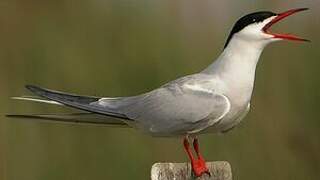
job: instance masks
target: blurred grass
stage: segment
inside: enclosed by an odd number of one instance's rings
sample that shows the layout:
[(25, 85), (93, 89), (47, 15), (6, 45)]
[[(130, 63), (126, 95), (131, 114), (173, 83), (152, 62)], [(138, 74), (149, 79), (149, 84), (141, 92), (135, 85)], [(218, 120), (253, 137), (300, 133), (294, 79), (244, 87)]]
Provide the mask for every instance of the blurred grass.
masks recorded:
[[(319, 115), (320, 86), (318, 73), (319, 65), (319, 1), (313, 1), (244, 1), (156, 1), (138, 0), (78, 1), (38, 1), (5, 0), (0, 2), (0, 94), (2, 98), (0, 102), (0, 113), (31, 112), (64, 112), (69, 110), (49, 106), (12, 101), (8, 97), (26, 94), (23, 84), (36, 84), (53, 89), (82, 94), (105, 96), (122, 96), (133, 95), (153, 89), (172, 79), (199, 71), (211, 62), (221, 51), (225, 39), (232, 25), (238, 17), (252, 11), (268, 9), (279, 12), (295, 7), (312, 7), (311, 11), (290, 18), (278, 25), (275, 30), (293, 32), (311, 39), (313, 43), (303, 44), (284, 42), (273, 44), (266, 49), (261, 58), (257, 71), (256, 82), (251, 111), (240, 127), (225, 135), (201, 135), (201, 145), (204, 156), (209, 160), (228, 160), (232, 165), (235, 179), (318, 179), (320, 166)], [(180, 139), (150, 138), (131, 129), (112, 129), (105, 127), (49, 123), (8, 119), (3, 117), (0, 121), (0, 167), (3, 179), (13, 180), (20, 179), (29, 180), (52, 179), (148, 179), (151, 165), (158, 161), (187, 161)]]

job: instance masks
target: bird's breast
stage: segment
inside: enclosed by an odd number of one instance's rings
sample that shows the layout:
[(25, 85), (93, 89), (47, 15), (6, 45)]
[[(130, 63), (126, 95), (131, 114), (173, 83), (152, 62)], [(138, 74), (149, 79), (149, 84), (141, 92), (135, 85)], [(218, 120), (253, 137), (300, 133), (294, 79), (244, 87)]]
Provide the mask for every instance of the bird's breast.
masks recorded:
[(240, 106), (232, 106), (230, 110), (220, 121), (208, 128), (202, 132), (200, 133), (205, 133), (209, 132), (210, 133), (214, 133), (225, 132), (231, 129), (240, 123), (241, 121), (246, 115), (249, 111), (250, 107), (250, 103), (249, 103), (244, 106), (238, 107)]

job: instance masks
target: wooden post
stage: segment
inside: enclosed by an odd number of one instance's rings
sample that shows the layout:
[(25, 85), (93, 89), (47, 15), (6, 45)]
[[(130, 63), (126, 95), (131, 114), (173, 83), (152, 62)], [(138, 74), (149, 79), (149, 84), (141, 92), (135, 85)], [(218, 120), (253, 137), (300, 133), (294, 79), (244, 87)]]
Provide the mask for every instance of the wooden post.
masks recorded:
[(229, 163), (225, 161), (217, 161), (213, 162), (208, 162), (206, 163), (209, 170), (211, 174), (210, 178), (209, 175), (205, 174), (198, 178), (195, 178), (193, 174), (192, 175), (191, 167), (190, 163), (156, 163), (152, 166), (151, 173), (151, 180), (232, 180), (232, 176), (231, 167)]

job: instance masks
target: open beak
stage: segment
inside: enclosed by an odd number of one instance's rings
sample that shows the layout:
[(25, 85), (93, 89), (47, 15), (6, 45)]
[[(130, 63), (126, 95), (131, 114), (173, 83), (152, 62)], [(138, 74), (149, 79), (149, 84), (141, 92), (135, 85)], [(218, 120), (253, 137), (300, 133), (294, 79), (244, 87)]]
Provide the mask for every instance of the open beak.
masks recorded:
[(283, 19), (289, 16), (298, 12), (308, 10), (308, 8), (300, 8), (296, 9), (292, 9), (285, 12), (279, 14), (261, 29), (265, 33), (273, 36), (273, 38), (284, 39), (288, 40), (301, 41), (309, 41), (309, 40), (301, 38), (297, 36), (289, 34), (285, 34), (273, 33), (268, 30), (272, 27), (271, 26)]

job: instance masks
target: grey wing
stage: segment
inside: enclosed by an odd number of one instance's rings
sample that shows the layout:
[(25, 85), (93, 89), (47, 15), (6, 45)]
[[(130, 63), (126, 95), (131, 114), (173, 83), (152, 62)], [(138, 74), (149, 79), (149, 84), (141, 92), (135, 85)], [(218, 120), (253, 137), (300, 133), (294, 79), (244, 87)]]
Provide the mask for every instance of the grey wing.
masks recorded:
[(83, 112), (79, 113), (59, 114), (9, 114), (5, 116), (13, 118), (32, 119), (34, 119), (48, 121), (53, 121), (71, 123), (75, 123), (94, 124), (101, 124), (106, 126), (119, 127), (129, 127), (125, 122), (121, 121), (118, 120), (114, 118), (110, 118), (104, 115), (87, 112)]
[(35, 94), (41, 97), (48, 99), (48, 100), (32, 98), (28, 98), (22, 97), (17, 99), (19, 99), (28, 100), (53, 104), (70, 106), (71, 107), (82, 110), (90, 112), (113, 117), (129, 120), (129, 118), (120, 112), (119, 113), (118, 109), (112, 107), (113, 104), (117, 104), (117, 102), (122, 100), (122, 98), (103, 98), (104, 99), (108, 102), (109, 102), (110, 106), (103, 106), (97, 103), (101, 98), (97, 97), (88, 96), (84, 96), (69, 94), (42, 88), (36, 86), (30, 85), (28, 85), (25, 87)]
[(171, 135), (191, 133), (195, 133), (204, 129), (220, 120), (230, 109), (230, 104), (228, 98), (223, 95), (211, 92), (196, 91), (188, 89), (184, 89), (178, 86), (172, 87), (172, 86), (160, 88), (140, 96), (136, 97), (132, 100), (135, 103), (128, 103), (124, 106), (120, 107), (120, 111), (130, 118), (135, 120), (145, 131), (158, 135)]

